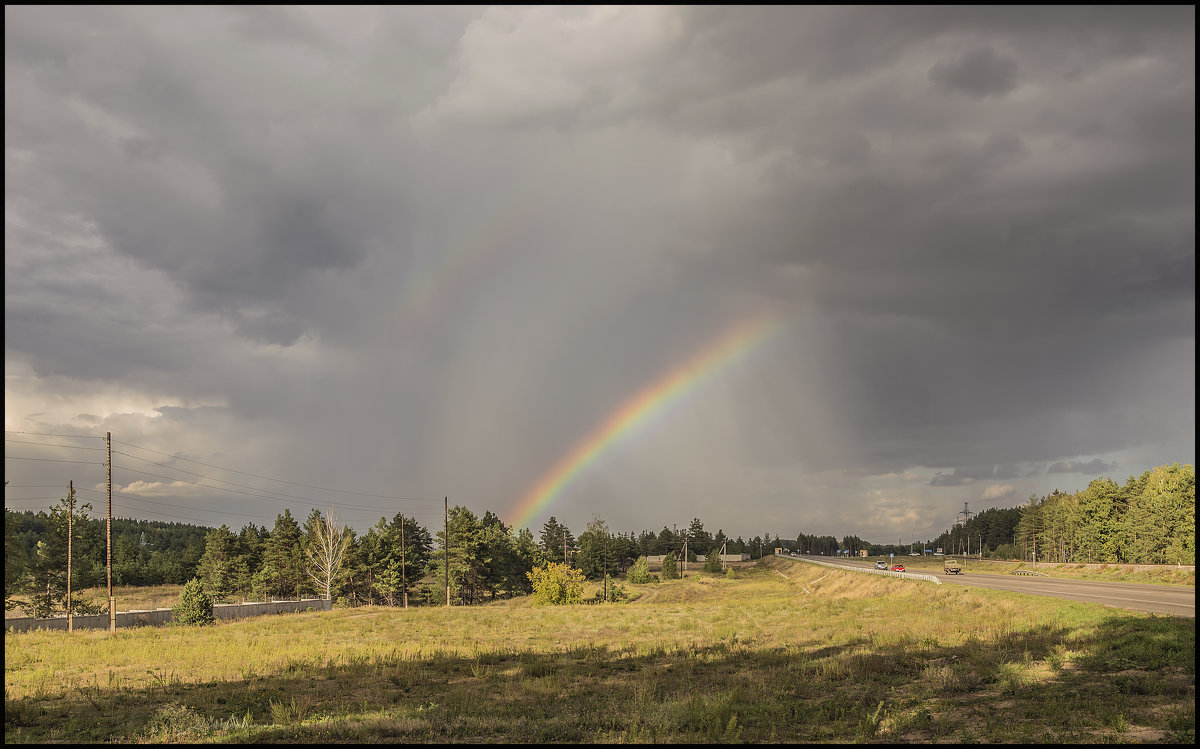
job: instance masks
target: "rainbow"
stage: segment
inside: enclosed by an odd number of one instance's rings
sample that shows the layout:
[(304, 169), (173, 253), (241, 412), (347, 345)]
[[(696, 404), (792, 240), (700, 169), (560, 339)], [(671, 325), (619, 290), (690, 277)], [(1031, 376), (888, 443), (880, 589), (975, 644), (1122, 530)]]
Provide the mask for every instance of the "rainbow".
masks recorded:
[(409, 325), (422, 326), (436, 311), (440, 300), (449, 296), (452, 289), (468, 280), (472, 273), (483, 267), (493, 248), (531, 223), (545, 209), (536, 188), (544, 182), (544, 178), (563, 161), (559, 156), (530, 166), (524, 174), (513, 174), (505, 189), (476, 213), (467, 212), (467, 221), (454, 227), (431, 252), (418, 258), (406, 276), (395, 305), (394, 313)]
[(570, 483), (618, 441), (697, 387), (711, 375), (753, 350), (784, 326), (779, 319), (768, 316), (760, 316), (743, 321), (626, 401), (534, 483), (515, 506), (511, 514), (517, 518), (513, 528), (525, 528), (534, 515), (554, 501)]

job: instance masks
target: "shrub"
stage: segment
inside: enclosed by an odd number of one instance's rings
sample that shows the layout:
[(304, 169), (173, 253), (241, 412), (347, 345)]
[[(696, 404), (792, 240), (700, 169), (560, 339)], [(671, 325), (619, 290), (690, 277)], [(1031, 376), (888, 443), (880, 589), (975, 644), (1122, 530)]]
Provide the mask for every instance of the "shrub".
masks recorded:
[(185, 742), (194, 741), (207, 735), (209, 731), (208, 721), (189, 707), (174, 703), (170, 703), (159, 708), (146, 725), (144, 738), (153, 743), (168, 743), (181, 741)]
[(645, 556), (641, 556), (637, 560), (629, 569), (627, 575), (628, 581), (633, 584), (643, 584), (656, 581), (654, 577), (650, 572), (648, 560)]
[(581, 603), (584, 578), (582, 571), (561, 563), (550, 562), (527, 573), (533, 588), (534, 605), (561, 605)]
[(184, 585), (179, 601), (172, 609), (174, 622), (183, 625), (204, 625), (214, 622), (212, 599), (204, 591), (198, 578), (194, 578)]
[[(627, 599), (628, 595), (623, 587), (622, 587), (610, 578), (606, 578), (604, 586), (595, 593), (593, 600), (597, 602), (618, 602)], [(605, 597), (605, 591), (607, 588), (607, 600)]]
[(703, 571), (707, 572), (716, 573), (721, 572), (721, 562), (719, 550), (713, 549), (708, 554), (704, 564)]
[(674, 552), (670, 552), (665, 555), (662, 566), (662, 577), (664, 580), (669, 579), (679, 579), (680, 577), (678, 558)]

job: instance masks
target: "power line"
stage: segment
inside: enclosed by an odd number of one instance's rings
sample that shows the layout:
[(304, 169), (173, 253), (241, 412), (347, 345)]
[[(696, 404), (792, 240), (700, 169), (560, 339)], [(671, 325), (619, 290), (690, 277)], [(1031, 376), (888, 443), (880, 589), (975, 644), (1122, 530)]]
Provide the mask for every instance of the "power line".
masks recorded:
[(7, 497), (3, 498), (5, 502), (12, 501), (30, 501), (53, 500), (61, 499), (64, 498), (59, 496), (39, 497)]
[(335, 489), (279, 479), (254, 474), (178, 456), (116, 440), (112, 440), (117, 443), (182, 460), (235, 473), (286, 484), (325, 491), (388, 499), (393, 499), (405, 501), (416, 501), (437, 502), (432, 498), (411, 498)]
[(40, 446), (57, 447), (61, 447), (70, 449), (91, 450), (97, 450), (102, 451), (106, 449), (102, 447), (89, 447), (74, 445), (67, 445), (55, 443), (49, 443), (30, 441), (5, 439), (5, 443), (11, 443), (28, 444)]
[(5, 455), (5, 460), (25, 460), (45, 462), (76, 463), (75, 464), (95, 465), (104, 466), (104, 463), (97, 463), (90, 461), (82, 461), (55, 459), (48, 459)]
[(104, 439), (96, 435), (82, 435), (60, 434), (45, 433), (29, 432), (17, 430), (5, 430), (5, 433), (22, 434), (41, 436), (59, 437), (85, 439)]
[[(230, 515), (239, 517), (258, 518), (264, 517), (261, 513), (252, 515), (213, 508), (206, 508), (175, 504), (148, 499), (127, 494), (114, 492), (114, 495), (130, 500), (164, 506), (173, 509), (177, 509), (190, 510), (203, 513), (213, 513), (222, 516)], [(84, 491), (96, 494), (103, 494), (95, 490), (78, 488), (75, 491)]]
[[(292, 500), (308, 503), (329, 505), (345, 510), (385, 514), (400, 509), (416, 511), (421, 508), (371, 507), (331, 502), (327, 499), (298, 496), (224, 480), (153, 461), (126, 453), (117, 453), (126, 457), (140, 460), (166, 469), (194, 476), (202, 480), (250, 490), (249, 492), (203, 484), (176, 477), (165, 476), (123, 466), (113, 466), (136, 473), (173, 482), (181, 482), (216, 490), (278, 501)], [(436, 498), (404, 497), (337, 489), (284, 480), (242, 471), (179, 456), (130, 443), (112, 440), (130, 447), (221, 470), (279, 483), (341, 494), (348, 494), (407, 502), (436, 503)], [(6, 459), (89, 465), (106, 467), (106, 463), (61, 459), (52, 459), (5, 455)], [(6, 433), (81, 439), (105, 439), (97, 436), (53, 433), (26, 432), (6, 429)], [(105, 449), (62, 444), (6, 439), (7, 442), (71, 449), (101, 450)]]
[(58, 488), (59, 484), (51, 485), (13, 485), (9, 484), (5, 486), (5, 489), (16, 488)]

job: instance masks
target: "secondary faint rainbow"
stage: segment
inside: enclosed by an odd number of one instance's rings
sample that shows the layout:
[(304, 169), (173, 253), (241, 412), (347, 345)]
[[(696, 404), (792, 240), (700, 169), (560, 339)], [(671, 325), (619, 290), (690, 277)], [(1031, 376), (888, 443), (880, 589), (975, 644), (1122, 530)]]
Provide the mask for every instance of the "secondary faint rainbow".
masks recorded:
[(526, 527), (532, 518), (562, 494), (563, 490), (612, 446), (701, 384), (710, 376), (745, 356), (783, 327), (783, 321), (773, 316), (758, 316), (741, 322), (627, 400), (535, 482), (518, 502), (511, 513), (515, 518), (514, 528)]
[(484, 268), (494, 249), (513, 239), (523, 227), (532, 224), (539, 214), (545, 211), (545, 202), (539, 191), (562, 163), (561, 154), (531, 164), (522, 172), (510, 175), (503, 189), (489, 194), (489, 200), (463, 209), (452, 226), (446, 227), (407, 273), (394, 304), (394, 315), (409, 325), (421, 325), (436, 312), (442, 299), (449, 298), (454, 288), (467, 282)]

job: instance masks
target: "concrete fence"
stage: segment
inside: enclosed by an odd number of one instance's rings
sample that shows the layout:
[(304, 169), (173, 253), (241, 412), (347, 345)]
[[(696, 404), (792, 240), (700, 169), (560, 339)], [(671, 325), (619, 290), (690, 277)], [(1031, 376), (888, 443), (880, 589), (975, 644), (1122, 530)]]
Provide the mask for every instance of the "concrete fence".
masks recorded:
[[(731, 562), (741, 562), (750, 561), (750, 555), (746, 553), (741, 554), (732, 554), (718, 555), (720, 561), (728, 563)], [(648, 555), (646, 558), (648, 563), (661, 565), (666, 555)], [(698, 555), (696, 564), (701, 564), (706, 560), (706, 555)]]
[[(213, 614), (216, 619), (238, 619), (271, 614), (292, 613), (313, 610), (331, 610), (331, 601), (323, 599), (305, 599), (294, 601), (280, 601), (233, 604), (213, 604)], [(173, 622), (172, 609), (136, 610), (116, 613), (116, 627), (158, 626)], [(17, 618), (5, 619), (5, 630), (21, 632), (39, 629), (67, 631), (68, 625), (66, 616), (49, 618)], [(74, 629), (107, 629), (109, 625), (109, 614), (74, 616), (73, 625)]]

